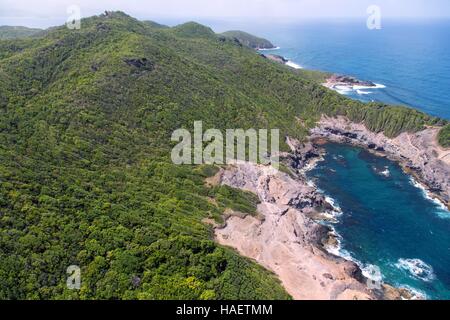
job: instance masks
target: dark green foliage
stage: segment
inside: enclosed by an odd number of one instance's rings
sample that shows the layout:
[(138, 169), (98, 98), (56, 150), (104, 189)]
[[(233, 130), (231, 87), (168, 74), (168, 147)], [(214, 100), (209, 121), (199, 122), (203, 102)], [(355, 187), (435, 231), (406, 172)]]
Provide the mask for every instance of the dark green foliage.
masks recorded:
[(269, 41), (265, 39), (257, 37), (248, 33), (241, 31), (228, 31), (223, 33), (222, 34), (222, 35), (228, 38), (232, 39), (236, 39), (243, 45), (250, 48), (257, 49), (265, 49), (274, 48), (275, 46)]
[(438, 137), (439, 144), (446, 148), (449, 148), (450, 146), (450, 124), (448, 125), (447, 125), (440, 130)]
[(199, 166), (195, 170), (195, 172), (197, 172), (206, 178), (214, 176), (220, 169), (217, 166), (213, 165), (205, 165), (207, 164)]
[[(81, 298), (167, 299), (171, 298), (284, 299), (288, 297), (277, 280), (263, 268), (212, 242), (212, 230), (203, 220), (209, 217), (217, 220), (226, 207), (254, 215), (257, 201), (254, 195), (226, 187), (207, 188), (203, 179), (214, 174), (218, 168), (173, 165), (170, 159), (172, 130), (180, 128), (192, 129), (194, 120), (203, 120), (203, 128), (279, 128), (282, 134), (302, 139), (321, 114), (345, 115), (354, 120), (363, 121), (372, 129), (393, 135), (405, 130), (417, 130), (426, 124), (440, 124), (438, 120), (411, 109), (364, 104), (349, 100), (323, 88), (302, 74), (265, 60), (252, 50), (221, 39), (208, 28), (192, 23), (173, 28), (158, 28), (117, 12), (82, 20), (81, 30), (69, 30), (64, 27), (53, 28), (40, 38), (0, 41), (0, 299)], [(66, 268), (73, 264), (81, 266), (82, 288), (79, 292), (65, 289)]]

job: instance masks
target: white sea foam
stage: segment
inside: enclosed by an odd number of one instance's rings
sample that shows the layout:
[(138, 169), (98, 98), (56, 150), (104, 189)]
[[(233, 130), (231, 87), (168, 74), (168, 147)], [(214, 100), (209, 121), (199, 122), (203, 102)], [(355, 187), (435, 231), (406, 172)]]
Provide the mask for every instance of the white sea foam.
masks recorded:
[(442, 217), (443, 218), (450, 218), (450, 213), (448, 209), (444, 203), (438, 199), (434, 197), (432, 197), (431, 193), (420, 183), (413, 178), (415, 177), (410, 176), (410, 181), (412, 185), (413, 185), (421, 190), (424, 197), (425, 198), (435, 203), (439, 208), (438, 216)]
[(299, 65), (289, 60), (290, 61), (286, 62), (286, 65), (295, 69), (301, 69), (303, 68)]
[(330, 245), (324, 246), (328, 253), (329, 253), (342, 258), (346, 260), (354, 262), (360, 268), (362, 273), (366, 278), (375, 282), (381, 283), (383, 280), (383, 276), (378, 266), (371, 264), (365, 264), (358, 260), (354, 258), (350, 252), (342, 248), (342, 237), (338, 234), (333, 226), (329, 226), (332, 230), (331, 235), (335, 237), (336, 241), (336, 245)]
[(364, 91), (366, 90), (381, 89), (386, 88), (386, 86), (382, 84), (376, 84), (375, 82), (375, 86), (371, 86), (353, 85), (336, 85), (332, 87), (332, 89), (343, 95), (347, 95), (355, 92), (360, 95), (366, 95), (374, 93), (371, 91)]
[(399, 285), (396, 287), (406, 289), (414, 296), (410, 299), (413, 300), (427, 300), (428, 298), (426, 294), (422, 291), (418, 289), (412, 287), (408, 285)]
[(359, 95), (366, 95), (374, 93), (369, 91), (364, 91), (360, 89), (359, 89), (357, 90), (356, 90)]
[[(320, 156), (320, 157), (308, 162), (307, 165), (300, 169), (299, 172), (303, 174), (304, 175), (309, 171), (314, 170), (312, 169), (316, 168), (318, 163), (324, 160), (322, 156)], [(312, 184), (312, 181), (311, 182)]]
[(389, 177), (390, 176), (390, 172), (389, 169), (386, 169), (383, 171), (379, 173), (385, 176), (385, 177)]
[(255, 50), (260, 51), (266, 51), (277, 50), (281, 49), (278, 45), (277, 47), (271, 48), (258, 48)]
[(367, 278), (373, 281), (380, 283), (383, 281), (383, 276), (380, 271), (380, 269), (378, 266), (371, 264), (363, 264), (359, 265), (363, 275)]
[(430, 282), (435, 279), (435, 275), (432, 266), (428, 265), (423, 261), (419, 259), (408, 259), (400, 258), (395, 265), (398, 269), (406, 271), (413, 277), (421, 280), (426, 282)]
[(351, 87), (353, 91), (354, 90), (364, 90), (376, 88), (378, 87), (374, 86), (365, 86), (359, 85), (355, 85)]
[(311, 187), (316, 188), (316, 186), (312, 180), (308, 180), (307, 183), (307, 185)]
[(337, 204), (336, 200), (328, 196), (325, 196), (325, 199), (333, 208), (332, 212), (340, 215), (341, 213), (342, 215), (342, 210), (338, 204)]
[(337, 91), (339, 93), (344, 95), (349, 94), (353, 91), (352, 87), (348, 86), (339, 85), (335, 86), (334, 87), (335, 91)]
[[(327, 252), (331, 254), (342, 258), (348, 261), (352, 261), (360, 268), (363, 275), (368, 279), (376, 283), (383, 283), (383, 276), (378, 266), (371, 264), (365, 264), (353, 257), (351, 253), (347, 250), (343, 248), (342, 243), (342, 236), (337, 232), (335, 227), (329, 223), (325, 223), (331, 230), (330, 235), (334, 237), (336, 241), (335, 243), (326, 245), (324, 247)], [(327, 215), (330, 215), (332, 219), (337, 218), (335, 217), (343, 214), (341, 209), (334, 199), (328, 196), (325, 196), (326, 201), (332, 205), (334, 209), (332, 212), (328, 212)]]
[(330, 235), (332, 235), (336, 240), (336, 244), (330, 245), (326, 245), (325, 248), (329, 253), (343, 258), (351, 261), (355, 261), (354, 260), (350, 253), (344, 249), (342, 247), (342, 237), (338, 234), (333, 226), (328, 226), (331, 230)]

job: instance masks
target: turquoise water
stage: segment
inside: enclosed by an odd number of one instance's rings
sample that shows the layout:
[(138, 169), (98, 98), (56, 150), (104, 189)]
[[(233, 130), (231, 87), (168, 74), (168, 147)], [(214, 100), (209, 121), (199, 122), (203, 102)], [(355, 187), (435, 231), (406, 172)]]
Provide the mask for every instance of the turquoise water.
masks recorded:
[[(350, 97), (364, 101), (377, 101), (414, 107), (433, 115), (450, 119), (450, 20), (420, 21), (402, 21), (382, 20), (382, 30), (368, 30), (364, 20), (352, 21), (316, 21), (297, 23), (276, 24), (272, 23), (258, 24), (234, 24), (234, 28), (241, 28), (267, 38), (281, 48), (271, 52), (284, 56), (305, 68), (352, 75), (364, 80), (369, 80), (386, 87), (378, 89), (367, 89), (346, 93)], [(224, 30), (232, 27), (227, 25), (218, 28)]]
[(363, 267), (374, 265), (380, 268), (384, 281), (393, 285), (410, 287), (423, 293), (430, 299), (450, 299), (450, 212), (437, 203), (427, 198), (423, 190), (413, 184), (410, 176), (406, 175), (397, 164), (387, 159), (375, 156), (363, 149), (332, 143), (325, 145), (327, 153), (317, 167), (308, 173), (309, 178), (327, 195), (334, 199), (342, 212), (337, 218), (338, 222), (333, 226), (341, 237), (341, 253), (352, 257), (360, 262)]

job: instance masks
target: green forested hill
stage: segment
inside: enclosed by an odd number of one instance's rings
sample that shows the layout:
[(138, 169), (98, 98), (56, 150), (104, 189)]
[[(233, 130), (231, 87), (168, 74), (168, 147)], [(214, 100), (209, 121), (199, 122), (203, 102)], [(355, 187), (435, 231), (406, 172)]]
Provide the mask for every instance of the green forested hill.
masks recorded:
[[(84, 19), (81, 30), (69, 30), (64, 27), (54, 28), (41, 38), (0, 41), (0, 298), (165, 299), (282, 299), (289, 298), (276, 279), (267, 271), (230, 250), (216, 245), (212, 240), (212, 228), (201, 221), (208, 217), (218, 220), (226, 206), (253, 214), (256, 205), (250, 195), (225, 187), (208, 188), (203, 179), (215, 171), (210, 168), (173, 165), (170, 160), (170, 134), (179, 127), (192, 128), (194, 120), (203, 120), (205, 128), (281, 128), (282, 134), (302, 138), (322, 113), (332, 115), (341, 114), (366, 123), (371, 129), (393, 135), (405, 130), (418, 130), (425, 124), (438, 124), (439, 120), (411, 109), (355, 102), (323, 88), (287, 67), (269, 62), (250, 49), (210, 32), (209, 28), (191, 23), (172, 28), (162, 28), (138, 21), (120, 12)], [(70, 265), (80, 265), (82, 286), (80, 292), (66, 289), (66, 268)]]
[(270, 41), (259, 37), (257, 37), (248, 33), (241, 31), (233, 30), (235, 31), (228, 31), (221, 34), (224, 36), (233, 39), (237, 39), (242, 45), (255, 49), (270, 49), (275, 47)]
[(21, 26), (0, 26), (0, 40), (4, 39), (8, 39), (25, 38), (36, 34), (42, 31), (41, 29), (33, 28), (29, 28)]

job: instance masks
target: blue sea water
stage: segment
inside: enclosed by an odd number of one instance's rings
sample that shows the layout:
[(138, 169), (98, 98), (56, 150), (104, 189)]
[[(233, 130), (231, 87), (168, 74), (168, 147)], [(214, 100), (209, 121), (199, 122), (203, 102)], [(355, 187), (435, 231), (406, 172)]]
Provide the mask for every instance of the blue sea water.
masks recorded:
[[(341, 246), (340, 254), (358, 261), (365, 270), (373, 270), (373, 266), (379, 267), (384, 281), (393, 285), (408, 287), (420, 292), (430, 299), (450, 299), (450, 212), (443, 206), (430, 199), (398, 165), (384, 158), (377, 157), (362, 149), (338, 144), (326, 144), (325, 160), (307, 174), (325, 194), (334, 199), (342, 211), (333, 227), (340, 236)], [(299, 23), (215, 23), (215, 30), (241, 29), (268, 39), (281, 48), (269, 52), (282, 55), (304, 68), (350, 75), (382, 85), (377, 89), (367, 89), (347, 93), (349, 97), (365, 101), (378, 101), (409, 106), (446, 119), (450, 119), (450, 20), (422, 21), (382, 21), (382, 30), (368, 30), (364, 21), (315, 21)]]
[(323, 161), (307, 174), (317, 187), (333, 199), (342, 212), (337, 218), (338, 222), (333, 227), (341, 237), (341, 255), (349, 255), (364, 267), (376, 266), (380, 268), (384, 283), (411, 288), (425, 294), (428, 299), (450, 299), (450, 212), (441, 205), (427, 197), (425, 192), (414, 184), (410, 176), (406, 175), (397, 164), (387, 159), (376, 156), (363, 149), (351, 146), (332, 143), (325, 145), (326, 153)]
[(350, 97), (364, 101), (377, 101), (414, 107), (434, 116), (450, 119), (450, 20), (420, 20), (416, 21), (408, 20), (398, 21), (382, 20), (382, 30), (368, 30), (365, 20), (353, 21), (315, 21), (299, 23), (271, 24), (248, 26), (251, 31), (270, 40), (281, 49), (272, 52), (284, 56), (306, 69), (313, 69), (355, 76), (362, 80), (369, 80), (386, 87), (378, 89), (367, 89), (347, 93)]

